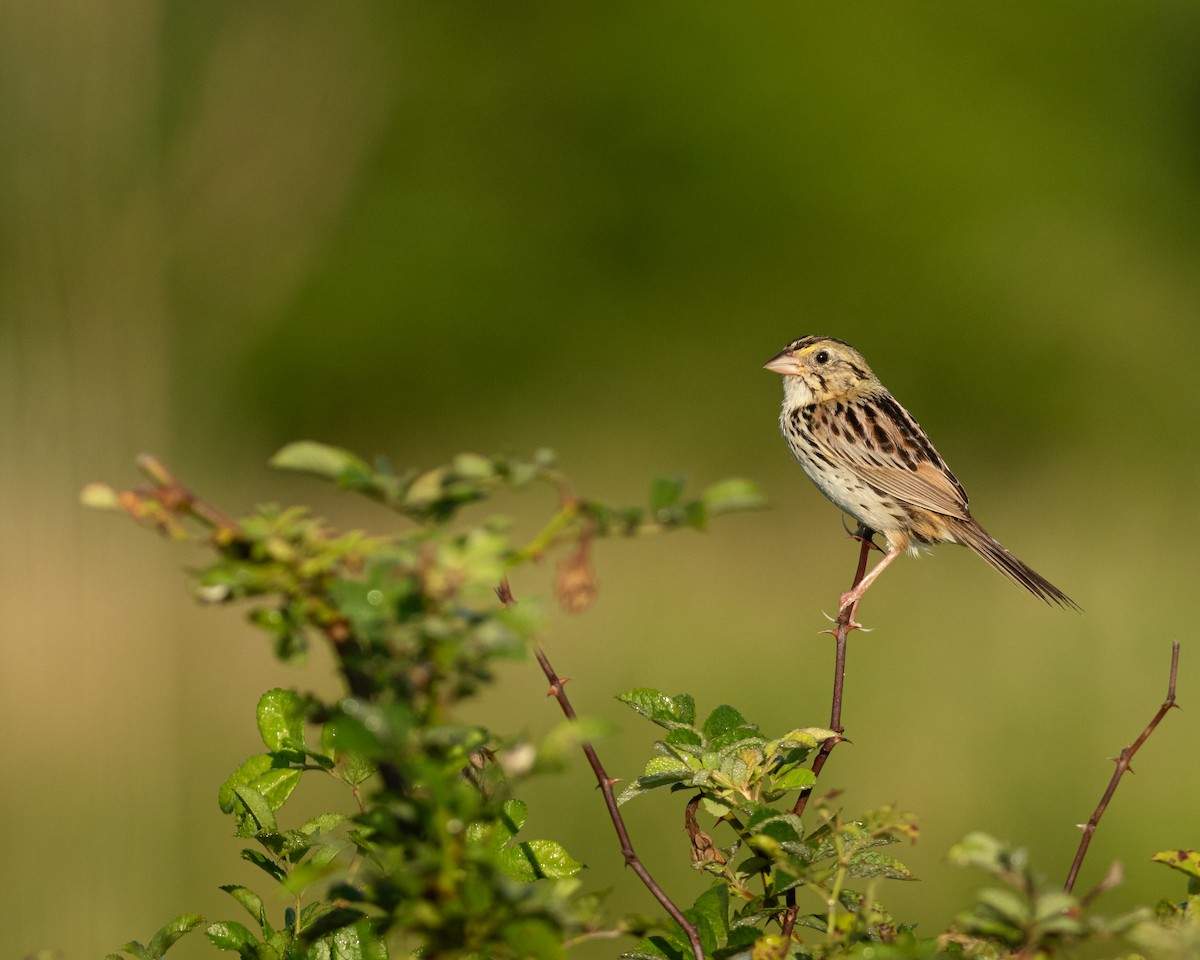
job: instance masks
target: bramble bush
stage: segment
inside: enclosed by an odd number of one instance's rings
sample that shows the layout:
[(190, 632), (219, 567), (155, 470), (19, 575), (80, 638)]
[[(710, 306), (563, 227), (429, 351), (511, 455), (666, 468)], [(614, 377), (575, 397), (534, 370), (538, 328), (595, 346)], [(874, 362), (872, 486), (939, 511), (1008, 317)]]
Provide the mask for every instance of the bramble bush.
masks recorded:
[[(597, 538), (705, 528), (711, 518), (763, 505), (749, 482), (729, 479), (690, 496), (680, 478), (654, 480), (645, 507), (613, 508), (576, 494), (545, 451), (526, 459), (462, 454), (437, 470), (400, 472), (336, 448), (303, 441), (284, 448), (271, 461), (279, 469), (305, 472), (383, 504), (408, 522), (400, 534), (337, 533), (303, 507), (265, 506), (237, 519), (194, 494), (151, 456), (139, 460), (150, 486), (120, 491), (97, 483), (84, 490), (84, 503), (125, 513), (172, 539), (206, 546), (213, 559), (191, 576), (195, 597), (208, 604), (243, 602), (282, 662), (296, 662), (314, 641), (329, 644), (340, 674), (342, 693), (332, 701), (280, 687), (263, 693), (255, 714), (264, 749), (241, 763), (220, 788), (217, 801), (246, 845), (240, 856), (263, 872), (259, 889), (227, 884), (237, 919), (174, 918), (144, 944), (131, 940), (122, 950), (138, 960), (162, 957), (179, 938), (199, 929), (215, 947), (250, 960), (383, 960), (389, 956), (558, 959), (574, 942), (626, 933), (624, 956), (636, 958), (832, 958), (1108, 956), (1196, 956), (1200, 948), (1200, 855), (1181, 849), (1156, 857), (1187, 876), (1187, 894), (1117, 918), (1098, 914), (1095, 903), (1117, 874), (1083, 897), (1044, 884), (1022, 852), (983, 834), (968, 835), (952, 852), (953, 862), (982, 871), (990, 881), (946, 932), (924, 937), (882, 906), (886, 884), (913, 879), (893, 849), (918, 837), (913, 816), (890, 808), (854, 815), (813, 791), (825, 757), (840, 738), (839, 722), (768, 734), (730, 705), (716, 705), (702, 717), (692, 697), (641, 688), (618, 698), (661, 731), (645, 768), (618, 796), (590, 741), (591, 725), (576, 718), (560, 679), (536, 643), (536, 605), (517, 603), (507, 585), (510, 571), (557, 552), (556, 594), (567, 610), (583, 611), (595, 593), (590, 545)], [(562, 775), (561, 755), (567, 747), (582, 747), (596, 775), (625, 860), (665, 911), (659, 921), (605, 917), (601, 897), (583, 884), (580, 864), (555, 840), (526, 837), (521, 785), (531, 776)], [(532, 650), (567, 718), (538, 743), (462, 721), (460, 706), (494, 681), (497, 661), (528, 657)], [(691, 849), (680, 852), (713, 882), (686, 910), (640, 864), (619, 806), (648, 794), (670, 794), (679, 802)], [(537, 484), (557, 492), (557, 508), (530, 542), (515, 544), (504, 519), (465, 523), (461, 508)], [(311, 777), (333, 778), (345, 789), (343, 806), (300, 823), (288, 818), (287, 801)]]

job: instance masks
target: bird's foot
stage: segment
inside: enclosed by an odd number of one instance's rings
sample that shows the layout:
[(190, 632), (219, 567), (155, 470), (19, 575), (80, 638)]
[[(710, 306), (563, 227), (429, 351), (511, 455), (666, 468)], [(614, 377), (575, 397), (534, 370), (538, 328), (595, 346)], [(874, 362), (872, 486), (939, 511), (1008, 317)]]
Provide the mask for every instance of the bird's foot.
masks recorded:
[(855, 619), (858, 605), (861, 599), (861, 592), (857, 590), (851, 590), (841, 595), (839, 605), (838, 623), (845, 623), (848, 632), (857, 629), (862, 629), (861, 625)]

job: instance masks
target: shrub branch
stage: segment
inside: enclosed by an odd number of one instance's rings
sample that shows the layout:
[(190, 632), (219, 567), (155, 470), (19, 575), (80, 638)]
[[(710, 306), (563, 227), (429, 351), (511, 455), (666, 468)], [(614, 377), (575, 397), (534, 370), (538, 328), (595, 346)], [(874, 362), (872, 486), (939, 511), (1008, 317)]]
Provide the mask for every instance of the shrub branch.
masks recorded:
[(1167, 696), (1161, 706), (1142, 732), (1130, 745), (1124, 748), (1114, 760), (1116, 767), (1108, 785), (1089, 821), (1081, 826), (1082, 834), (1081, 840), (1064, 886), (1066, 892), (1071, 893), (1094, 833), (1125, 771), (1132, 772), (1131, 762), (1133, 757), (1170, 710), (1178, 706), (1176, 702), (1176, 686), (1180, 645), (1178, 641), (1172, 643), (1172, 653)]
[[(829, 727), (838, 735), (824, 740), (812, 765), (813, 777), (818, 777), (834, 747), (843, 740), (844, 729), (841, 720), (848, 634), (853, 630), (852, 619), (854, 611), (849, 607), (840, 611), (834, 629), (824, 632), (831, 633), (835, 638), (835, 661), (830, 720)], [(860, 554), (850, 590), (856, 588), (865, 575), (870, 551), (877, 548), (873, 541), (874, 531), (861, 525), (854, 536), (860, 543)], [(815, 786), (815, 782), (800, 793), (792, 812), (798, 816), (802, 815)]]
[[(848, 607), (841, 610), (833, 630), (824, 632), (832, 633), (835, 638), (835, 660), (830, 722), (829, 727), (836, 735), (823, 741), (811, 767), (814, 777), (813, 783), (801, 791), (793, 808), (793, 813), (798, 817), (802, 815), (816, 785), (816, 781), (833, 749), (843, 740), (844, 728), (841, 721), (847, 644), (855, 609)], [(874, 531), (860, 524), (854, 536), (860, 543), (860, 553), (854, 577), (850, 589), (856, 588), (865, 575), (870, 551), (877, 548), (873, 541)], [(783, 921), (782, 934), (786, 942), (790, 941), (798, 910), (794, 887), (785, 892), (787, 907)]]
[[(593, 746), (585, 741), (580, 745), (594, 773), (619, 841), (623, 858), (627, 866), (631, 868), (653, 896), (682, 929), (690, 942), (695, 960), (705, 960), (697, 929), (665, 892), (637, 856), (616, 800), (612, 785), (617, 782), (608, 775)], [(572, 722), (577, 721), (577, 715), (565, 691), (567, 679), (559, 676), (540, 645), (535, 642), (534, 649), (536, 658), (551, 686), (548, 694), (556, 699), (565, 717)], [(506, 579), (497, 589), (497, 595), (506, 607), (516, 603)]]

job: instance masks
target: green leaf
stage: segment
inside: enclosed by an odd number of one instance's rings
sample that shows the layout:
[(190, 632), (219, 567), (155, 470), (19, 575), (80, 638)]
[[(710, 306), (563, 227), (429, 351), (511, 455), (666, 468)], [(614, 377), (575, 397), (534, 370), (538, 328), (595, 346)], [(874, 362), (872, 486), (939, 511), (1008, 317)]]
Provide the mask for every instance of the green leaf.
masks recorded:
[(219, 790), (218, 799), (220, 809), (226, 814), (234, 812), (236, 795), (235, 786), (248, 784), (264, 773), (279, 765), (281, 761), (277, 758), (267, 754), (260, 754), (251, 757), (244, 761), (224, 783)]
[(341, 715), (321, 727), (321, 747), (326, 754), (335, 760), (338, 776), (348, 784), (357, 785), (364, 782), (375, 774), (378, 765), (368, 756), (369, 751), (379, 751), (380, 743), (364, 726), (363, 722), (357, 718)]
[(242, 905), (263, 930), (264, 936), (270, 936), (273, 931), (269, 929), (269, 925), (267, 921), (265, 904), (260, 896), (248, 888), (237, 884), (220, 885), (220, 889), (231, 895), (238, 903)]
[(703, 744), (703, 740), (699, 733), (690, 727), (677, 727), (668, 731), (664, 739), (665, 743), (675, 746), (700, 748)]
[(145, 946), (138, 941), (134, 940), (125, 944), (122, 949), (136, 958), (136, 960), (158, 960), (148, 953)]
[(339, 772), (342, 779), (347, 783), (353, 786), (360, 784), (374, 776), (378, 769), (377, 764), (361, 754), (351, 753), (345, 753), (339, 759)]
[(300, 916), (305, 940), (315, 940), (319, 938), (331, 948), (331, 957), (339, 960), (363, 957), (361, 944), (356, 923), (363, 918), (363, 911), (329, 903), (318, 903), (319, 910), (303, 910)]
[(719, 750), (750, 741), (756, 741), (765, 747), (765, 742), (759, 734), (758, 728), (745, 719), (736, 709), (728, 705), (720, 705), (705, 720), (702, 729), (711, 750)]
[(747, 725), (746, 719), (734, 708), (728, 705), (720, 705), (712, 711), (703, 723), (703, 732), (707, 737), (711, 738)]
[(247, 785), (238, 785), (233, 789), (257, 824), (257, 831), (263, 833), (275, 833), (277, 829), (277, 824), (270, 805), (265, 797), (251, 786)]
[(798, 842), (801, 838), (803, 832), (799, 818), (790, 813), (772, 815), (760, 820), (751, 818), (746, 827), (758, 834), (766, 836), (779, 843)]
[(711, 887), (697, 898), (693, 906), (685, 911), (685, 915), (696, 925), (705, 953), (710, 955), (726, 943), (729, 932), (728, 901), (728, 887), (724, 884), (718, 884)]
[(749, 766), (740, 756), (732, 755), (722, 755), (718, 771), (721, 776), (726, 782), (741, 787), (745, 787), (749, 778)]
[(617, 699), (629, 706), (643, 716), (659, 725), (669, 729), (681, 726), (689, 726), (695, 723), (695, 700), (687, 694), (681, 694), (671, 697), (651, 688), (636, 688), (619, 695)]
[(1079, 902), (1074, 896), (1061, 891), (1048, 891), (1037, 896), (1035, 903), (1034, 920), (1041, 932), (1062, 935), (1070, 935), (1083, 932), (1083, 925), (1078, 914)]
[(737, 511), (760, 509), (767, 503), (753, 482), (738, 478), (731, 478), (709, 486), (703, 491), (702, 500), (711, 516)]
[(258, 941), (244, 925), (233, 921), (221, 921), (210, 924), (205, 933), (211, 942), (220, 949), (242, 953), (244, 949), (257, 945)]
[(691, 501), (684, 505), (684, 519), (687, 526), (691, 528), (702, 532), (707, 529), (708, 513), (706, 506), (702, 501)]
[(337, 858), (339, 852), (338, 848), (330, 844), (315, 847), (305, 864), (323, 876), (328, 866)]
[(204, 918), (196, 914), (186, 914), (176, 917), (157, 931), (147, 946), (147, 952), (156, 959), (163, 956), (171, 946), (181, 938), (204, 922)]
[(537, 879), (565, 879), (579, 872), (584, 866), (570, 856), (562, 845), (554, 841), (536, 839), (506, 846), (498, 852), (498, 863), (507, 876), (520, 882), (531, 882)]
[(300, 918), (300, 926), (302, 930), (315, 924), (323, 918), (333, 913), (340, 908), (334, 902), (319, 900), (306, 905), (301, 909)]
[(466, 452), (457, 455), (452, 461), (450, 467), (451, 471), (457, 478), (473, 480), (483, 480), (495, 477), (496, 469), (492, 459), (478, 454)]
[(280, 809), (298, 784), (302, 775), (301, 771), (294, 769), (272, 769), (251, 781), (248, 785), (265, 799), (273, 812)]
[(1151, 857), (1151, 861), (1165, 864), (1191, 877), (1200, 879), (1200, 852), (1189, 850), (1178, 849), (1158, 852)]
[[(306, 758), (328, 772), (336, 766), (336, 762), (327, 755), (309, 747), (299, 740), (289, 737), (284, 739), (279, 753), (284, 756), (293, 753)], [(295, 758), (289, 758), (292, 762), (297, 763), (302, 762)]]
[(618, 804), (622, 805), (632, 798), (650, 790), (679, 783), (694, 782), (697, 777), (707, 779), (708, 775), (707, 771), (696, 771), (673, 757), (654, 757), (647, 762), (644, 773), (626, 788), (617, 799)]
[(894, 858), (873, 850), (856, 853), (850, 860), (847, 872), (849, 876), (857, 878), (873, 878), (877, 877), (900, 880), (913, 880), (917, 879), (905, 865)]
[(267, 748), (272, 751), (278, 751), (282, 749), (286, 740), (291, 739), (303, 743), (304, 735), (305, 706), (302, 698), (294, 691), (277, 688), (268, 691), (261, 696), (257, 708), (257, 721), (260, 734)]
[(276, 469), (301, 472), (337, 482), (348, 474), (355, 473), (368, 475), (373, 472), (368, 464), (358, 456), (344, 449), (311, 441), (297, 441), (284, 446), (269, 461), (269, 465)]
[(278, 882), (283, 882), (287, 876), (284, 870), (268, 857), (259, 851), (247, 848), (241, 851), (241, 858), (257, 866)]
[(664, 509), (675, 506), (681, 497), (685, 484), (685, 478), (680, 476), (675, 477), (655, 478), (651, 484), (649, 500), (651, 512), (655, 514)]
[(503, 802), (502, 815), (497, 822), (497, 843), (503, 843), (519, 832), (527, 818), (527, 805), (519, 799), (510, 799)]
[(546, 920), (534, 918), (513, 920), (503, 927), (504, 939), (515, 955), (523, 960), (557, 960), (566, 956), (561, 935), (557, 929)]
[(340, 813), (330, 812), (315, 816), (308, 821), (300, 828), (300, 832), (310, 836), (327, 833), (335, 827), (346, 820), (346, 816)]
[(794, 729), (780, 738), (769, 743), (768, 747), (771, 751), (794, 749), (813, 750), (826, 739), (839, 737), (836, 732), (828, 728), (812, 727)]
[(816, 776), (809, 767), (797, 766), (772, 775), (772, 783), (774, 788), (781, 791), (786, 791), (809, 788), (816, 782)]
[(974, 832), (967, 835), (960, 843), (953, 846), (949, 853), (949, 859), (956, 866), (970, 866), (982, 869), (991, 874), (996, 875), (1005, 871), (1007, 865), (1008, 851), (1003, 843), (990, 835), (980, 832)]
[(672, 757), (654, 757), (647, 762), (643, 774), (637, 778), (638, 785), (643, 789), (649, 789), (690, 779), (696, 772), (691, 767)]
[(977, 892), (977, 899), (1001, 918), (1017, 927), (1022, 927), (1031, 921), (1030, 905), (1027, 900), (1011, 889), (1005, 888), (983, 888)]
[(673, 937), (657, 934), (642, 940), (631, 950), (620, 955), (620, 960), (670, 960), (684, 960), (693, 956), (690, 946), (680, 930), (676, 926)]

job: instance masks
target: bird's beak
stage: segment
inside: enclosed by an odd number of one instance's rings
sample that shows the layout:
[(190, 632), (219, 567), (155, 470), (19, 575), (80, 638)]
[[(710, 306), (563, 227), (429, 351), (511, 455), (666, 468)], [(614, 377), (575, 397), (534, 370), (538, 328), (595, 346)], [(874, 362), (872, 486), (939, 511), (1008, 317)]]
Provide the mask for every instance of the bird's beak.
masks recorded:
[(783, 351), (764, 365), (764, 369), (778, 374), (795, 376), (800, 374), (800, 366), (797, 360), (787, 351)]

